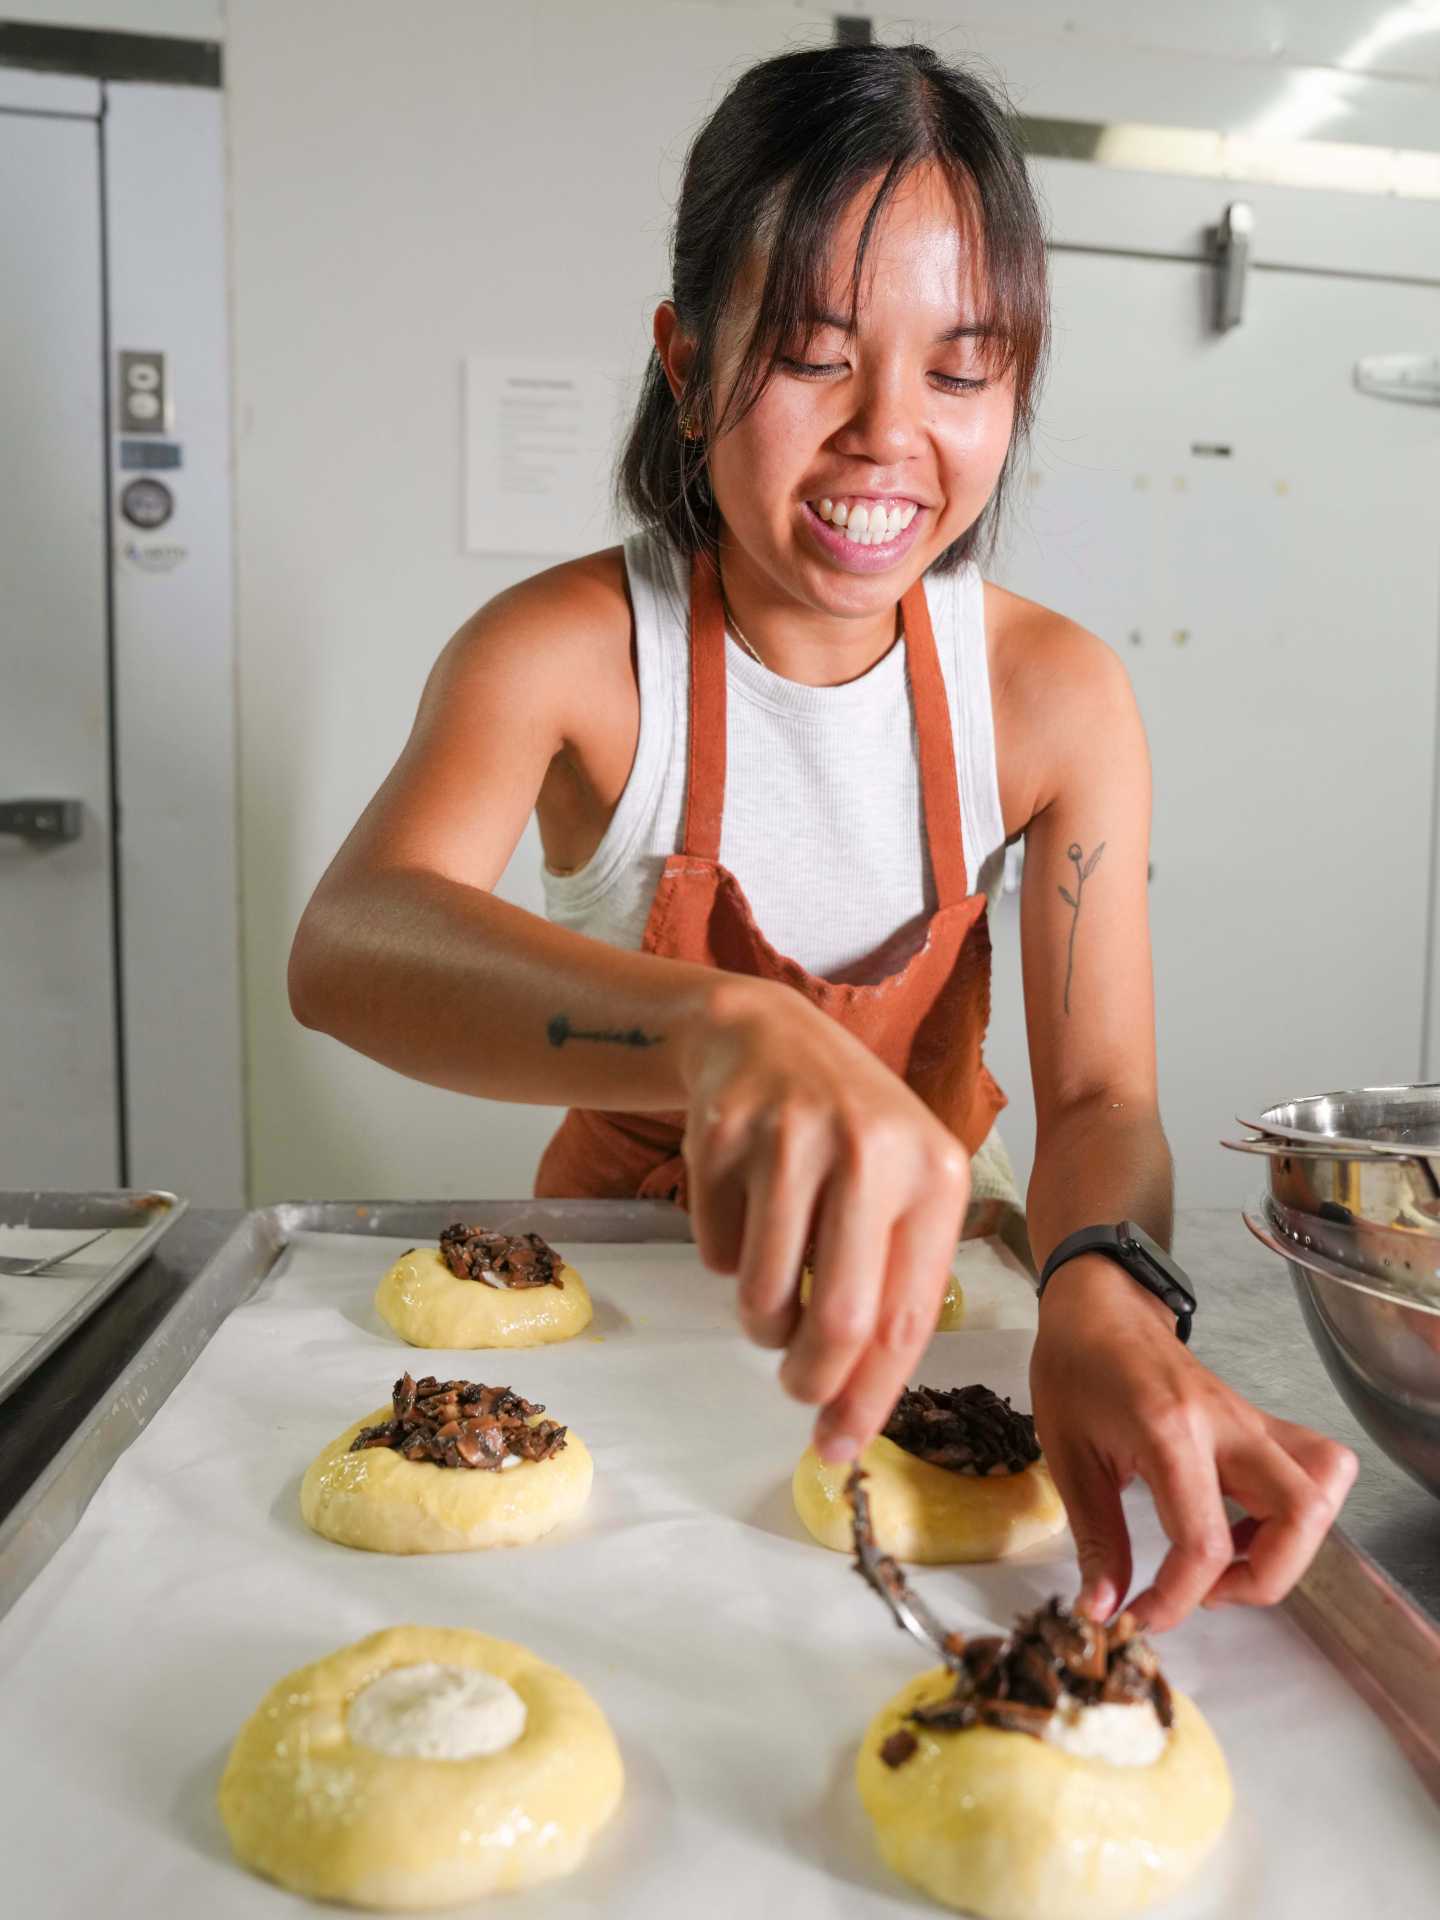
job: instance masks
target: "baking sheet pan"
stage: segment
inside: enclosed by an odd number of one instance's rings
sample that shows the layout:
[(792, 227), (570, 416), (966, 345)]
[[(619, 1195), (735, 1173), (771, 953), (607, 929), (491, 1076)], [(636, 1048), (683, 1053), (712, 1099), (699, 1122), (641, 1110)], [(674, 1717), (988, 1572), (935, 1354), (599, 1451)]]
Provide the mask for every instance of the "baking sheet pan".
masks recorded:
[(137, 1268), (167, 1229), (186, 1211), (187, 1202), (164, 1190), (75, 1191), (0, 1191), (0, 1255), (43, 1261), (105, 1229), (105, 1238), (40, 1275), (24, 1276), (0, 1273), (0, 1402), (25, 1378)]
[[(519, 1640), (578, 1675), (616, 1726), (630, 1775), (623, 1811), (574, 1880), (506, 1902), (507, 1910), (545, 1916), (770, 1913), (897, 1915), (925, 1910), (877, 1861), (850, 1783), (856, 1742), (871, 1714), (923, 1661), (839, 1557), (812, 1544), (793, 1515), (787, 1483), (811, 1418), (776, 1389), (776, 1360), (737, 1336), (727, 1282), (707, 1274), (681, 1238), (627, 1245), (636, 1219), (605, 1221), (622, 1236), (566, 1233), (562, 1202), (505, 1215), (474, 1204), (417, 1210), (275, 1209), (251, 1218), (190, 1292), (191, 1315), (148, 1360), (126, 1417), (144, 1428), (111, 1469), (70, 1537), (0, 1623), (8, 1890), (28, 1915), (202, 1911), (225, 1920), (311, 1909), (233, 1866), (212, 1803), (232, 1735), (279, 1674), (380, 1626), (403, 1622), (468, 1625)], [(1283, 1612), (1203, 1614), (1162, 1644), (1172, 1679), (1198, 1699), (1226, 1746), (1239, 1792), (1233, 1828), (1196, 1888), (1163, 1911), (1179, 1920), (1290, 1920), (1427, 1910), (1440, 1877), (1440, 1823), (1414, 1771), (1358, 1694)], [(403, 1558), (347, 1552), (309, 1533), (298, 1516), (299, 1475), (321, 1446), (385, 1394), (402, 1366), (506, 1381), (576, 1427), (596, 1455), (596, 1488), (586, 1515), (567, 1534), (509, 1553)], [(545, 1231), (586, 1274), (598, 1307), (589, 1333), (560, 1347), (503, 1355), (417, 1354), (375, 1318), (370, 1295), (388, 1260), (456, 1215)], [(980, 1379), (1026, 1404), (1029, 1292), (981, 1247), (960, 1268), (981, 1325), (934, 1340), (920, 1377), (941, 1385)], [(993, 1628), (1076, 1579), (1068, 1541), (1000, 1566), (922, 1571), (925, 1596), (961, 1629)], [(1144, 1490), (1126, 1495), (1141, 1578), (1159, 1561), (1160, 1534)]]

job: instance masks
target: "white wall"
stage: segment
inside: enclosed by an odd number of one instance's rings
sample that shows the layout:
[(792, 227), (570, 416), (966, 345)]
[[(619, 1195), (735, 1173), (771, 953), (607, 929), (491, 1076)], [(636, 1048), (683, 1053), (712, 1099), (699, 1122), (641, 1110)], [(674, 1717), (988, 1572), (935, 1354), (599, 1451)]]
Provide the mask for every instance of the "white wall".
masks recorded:
[[(754, 57), (829, 33), (829, 7), (536, 0), (528, 7), (441, 0), (405, 12), (380, 0), (243, 0), (228, 16), (227, 77), (231, 132), (244, 912), (254, 1196), (524, 1193), (553, 1113), (480, 1104), (412, 1084), (293, 1024), (284, 996), (284, 968), (291, 933), (313, 883), (402, 744), (427, 667), (450, 632), (476, 606), (539, 563), (467, 556), (460, 549), (460, 365), (467, 352), (586, 353), (638, 371), (647, 350), (649, 313), (665, 291), (665, 227), (686, 140), (730, 78)], [(1339, 60), (1383, 8), (1340, 3), (1268, 8), (1224, 0), (1205, 8), (1120, 0), (1090, 7), (1078, 32), (1061, 5), (947, 7), (939, 1), (907, 23), (997, 62), (1026, 112), (1241, 128), (1296, 88), (1302, 63)], [(1415, 146), (1440, 140), (1440, 36), (1385, 52), (1382, 76), (1355, 83), (1346, 134)], [(510, 899), (538, 908), (538, 847), (530, 830), (501, 888)]]
[(224, 37), (224, 0), (21, 0), (1, 16), (5, 22), (20, 22), (211, 40)]

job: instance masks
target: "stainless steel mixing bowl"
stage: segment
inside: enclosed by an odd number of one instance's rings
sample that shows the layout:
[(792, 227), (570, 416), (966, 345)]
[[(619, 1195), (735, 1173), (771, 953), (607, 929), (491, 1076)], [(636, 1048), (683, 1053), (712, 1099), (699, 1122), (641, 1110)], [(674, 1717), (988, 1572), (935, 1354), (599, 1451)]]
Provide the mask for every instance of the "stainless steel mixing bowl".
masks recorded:
[[(1365, 1223), (1414, 1236), (1430, 1236), (1440, 1243), (1440, 1085), (1372, 1088), (1309, 1097), (1269, 1108), (1257, 1121), (1241, 1121), (1256, 1137), (1224, 1144), (1232, 1150), (1263, 1157), (1267, 1164), (1270, 1196), (1278, 1206), (1362, 1229)], [(1414, 1256), (1424, 1262), (1423, 1247)]]
[(1347, 1214), (1341, 1209), (1322, 1209), (1318, 1214), (1293, 1209), (1275, 1200), (1273, 1187), (1265, 1213), (1269, 1224), (1303, 1259), (1307, 1251), (1316, 1252), (1341, 1266), (1379, 1283), (1382, 1290), (1440, 1308), (1440, 1235), (1404, 1226), (1383, 1226)]
[(1440, 1499), (1440, 1306), (1401, 1296), (1390, 1286), (1279, 1235), (1266, 1211), (1266, 1218), (1245, 1212), (1245, 1222), (1257, 1239), (1286, 1262), (1308, 1331), (1337, 1390), (1366, 1431), (1395, 1463)]
[(1241, 1121), (1257, 1131), (1297, 1141), (1356, 1147), (1360, 1152), (1440, 1157), (1440, 1082), (1414, 1085), (1366, 1088), (1322, 1094), (1284, 1102), (1265, 1111), (1258, 1122)]

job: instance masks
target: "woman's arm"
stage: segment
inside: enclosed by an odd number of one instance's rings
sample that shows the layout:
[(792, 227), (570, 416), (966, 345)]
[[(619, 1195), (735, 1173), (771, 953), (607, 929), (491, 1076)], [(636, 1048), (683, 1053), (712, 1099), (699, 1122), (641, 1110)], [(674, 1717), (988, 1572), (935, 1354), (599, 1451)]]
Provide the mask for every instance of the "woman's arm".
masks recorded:
[(296, 1017), (414, 1079), (494, 1099), (640, 1110), (683, 1107), (682, 1049), (703, 1023), (716, 978), (710, 970), (612, 948), (495, 898), (493, 892), (555, 763), (595, 725), (617, 667), (627, 667), (628, 643), (613, 600), (581, 566), (544, 573), (497, 597), (456, 633), (429, 677), (412, 731), (401, 756), (322, 878), (297, 930), (289, 966), (290, 998)]
[[(1096, 638), (1052, 617), (1027, 651), (1015, 694), (1029, 699), (1043, 743), (1033, 763), (1046, 771), (1027, 839), (1022, 901), (1023, 972), (1037, 1119), (1036, 1159), (1028, 1197), (1030, 1234), (1037, 1262), (1075, 1229), (1130, 1217), (1167, 1245), (1172, 1224), (1172, 1168), (1158, 1110), (1147, 898), (1150, 772), (1142, 725), (1122, 666)], [(1058, 1270), (1044, 1296), (1031, 1371), (1037, 1422), (1077, 1540), (1086, 1608), (1104, 1617), (1124, 1602), (1131, 1580), (1130, 1548), (1119, 1493), (1137, 1473), (1150, 1487), (1171, 1547), (1152, 1585), (1130, 1603), (1151, 1628), (1169, 1628), (1197, 1605), (1278, 1601), (1307, 1566), (1353, 1480), (1356, 1464), (1348, 1449), (1255, 1410), (1195, 1360), (1175, 1337), (1173, 1315), (1109, 1260), (1083, 1255)], [(1224, 1498), (1236, 1500), (1250, 1516), (1231, 1529)]]

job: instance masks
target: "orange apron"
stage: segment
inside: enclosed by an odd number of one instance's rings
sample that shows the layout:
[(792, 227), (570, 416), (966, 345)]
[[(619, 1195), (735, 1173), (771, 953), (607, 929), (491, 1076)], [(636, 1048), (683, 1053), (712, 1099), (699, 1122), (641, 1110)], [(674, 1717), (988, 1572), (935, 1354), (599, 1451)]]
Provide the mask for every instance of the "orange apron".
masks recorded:
[[(718, 573), (712, 559), (697, 555), (691, 569), (688, 770), (683, 850), (666, 859), (640, 947), (645, 952), (783, 983), (850, 1031), (898, 1074), (972, 1153), (983, 1143), (1006, 1100), (981, 1058), (990, 1001), (990, 952), (985, 895), (968, 891), (952, 726), (922, 580), (900, 600), (917, 734), (924, 819), (938, 902), (921, 946), (900, 971), (872, 984), (843, 984), (817, 977), (769, 945), (736, 879), (719, 861), (726, 769), (725, 625)], [(681, 1154), (684, 1113), (630, 1113), (571, 1108), (541, 1157), (534, 1188), (537, 1197), (659, 1197), (686, 1204), (686, 1166)]]

